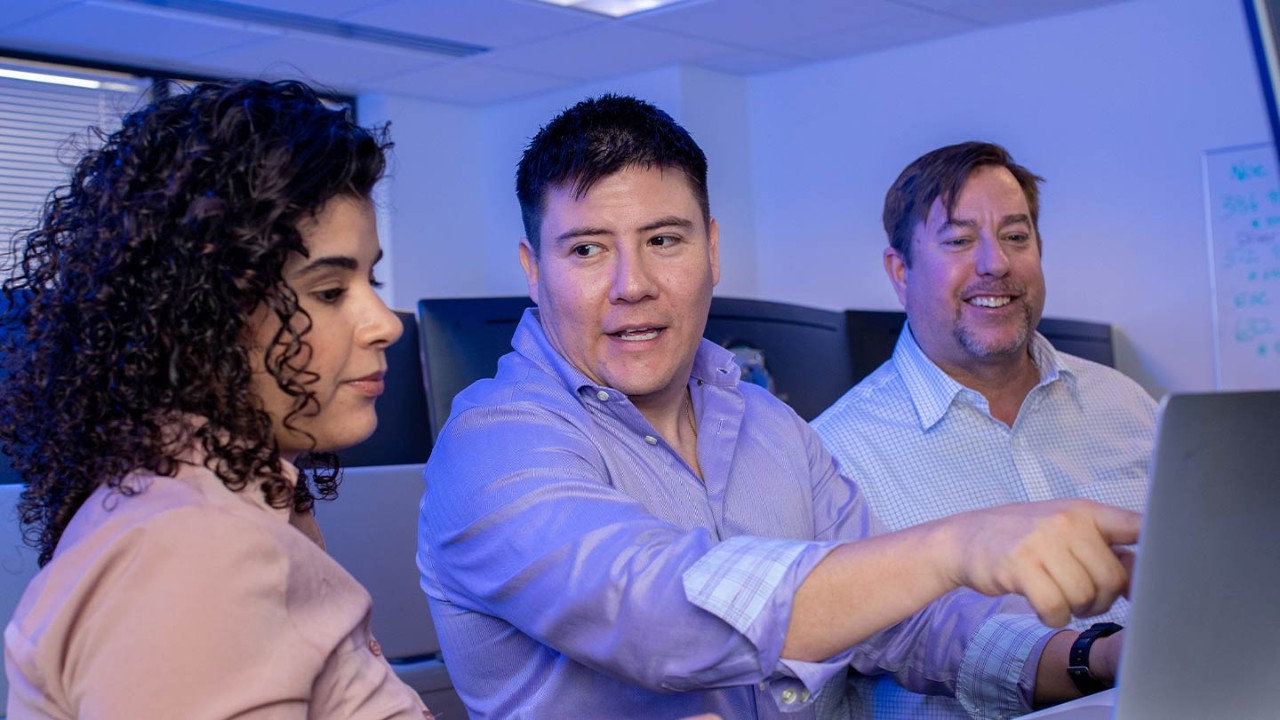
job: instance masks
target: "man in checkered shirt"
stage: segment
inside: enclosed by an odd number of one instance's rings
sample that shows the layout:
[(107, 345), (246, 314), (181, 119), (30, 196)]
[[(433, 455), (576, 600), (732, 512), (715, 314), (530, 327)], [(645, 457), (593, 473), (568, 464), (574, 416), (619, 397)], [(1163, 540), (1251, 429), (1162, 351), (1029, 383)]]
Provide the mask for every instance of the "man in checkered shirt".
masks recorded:
[[(1150, 454), (1154, 444), (1156, 404), (1140, 386), (1111, 368), (1058, 352), (1037, 331), (1045, 299), (1038, 220), (1040, 178), (1015, 162), (1003, 148), (989, 143), (969, 142), (934, 150), (908, 165), (887, 193), (883, 218), (890, 245), (884, 251), (885, 269), (908, 317), (892, 357), (811, 423), (846, 475), (858, 483), (876, 514), (894, 531), (957, 513), (1008, 503), (1080, 497), (1141, 512), (1146, 503)], [(914, 695), (885, 677), (852, 676), (847, 688), (854, 718), (951, 718), (971, 715), (954, 697)], [(1051, 646), (1075, 641), (1075, 633), (1044, 631), (1026, 648), (994, 648), (992, 654), (1037, 657)], [(1080, 631), (1099, 621), (1125, 622), (1129, 604), (1122, 598), (1103, 616), (1075, 619), (1071, 627)], [(1054, 678), (1036, 678), (1029, 662), (1011, 679), (1025, 689)], [(1085, 677), (1072, 680), (1082, 691), (1098, 688)], [(1119, 642), (1118, 634), (1096, 642)]]

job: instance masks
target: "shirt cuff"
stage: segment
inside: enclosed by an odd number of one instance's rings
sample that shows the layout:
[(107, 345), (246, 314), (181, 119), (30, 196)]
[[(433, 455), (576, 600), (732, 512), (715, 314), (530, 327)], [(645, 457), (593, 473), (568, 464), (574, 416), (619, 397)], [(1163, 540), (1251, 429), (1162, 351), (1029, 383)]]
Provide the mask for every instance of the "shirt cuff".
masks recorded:
[(781, 659), (781, 650), (790, 616), (792, 596), (806, 576), (838, 543), (823, 543), (748, 536), (736, 536), (716, 545), (685, 572), (682, 579), (686, 596), (690, 602), (726, 622), (756, 646), (765, 678), (757, 689), (774, 699), (781, 712), (794, 712), (807, 708), (833, 676), (846, 670), (849, 652), (819, 663)]
[(1038, 662), (1027, 663), (1037, 647), (1043, 648), (1044, 643), (1060, 630), (1046, 627), (1033, 616), (1004, 614), (993, 616), (983, 623), (965, 650), (957, 678), (956, 697), (972, 718), (1016, 718), (1031, 711), (1031, 687), (1023, 687), (1024, 672), (1029, 665), (1033, 674)]

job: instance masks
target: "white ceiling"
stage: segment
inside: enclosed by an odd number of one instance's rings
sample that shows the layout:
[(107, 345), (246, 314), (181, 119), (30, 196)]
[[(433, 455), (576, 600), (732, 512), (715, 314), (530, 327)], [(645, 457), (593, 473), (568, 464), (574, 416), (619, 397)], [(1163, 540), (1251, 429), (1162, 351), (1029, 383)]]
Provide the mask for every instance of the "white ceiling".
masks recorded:
[[(304, 78), (344, 93), (385, 92), (457, 104), (482, 105), (678, 63), (742, 75), (768, 72), (1107, 4), (1118, 0), (694, 0), (619, 20), (523, 0), (237, 0), (236, 4), (211, 0), (153, 0), (0, 0), (0, 54), (6, 49), (203, 75)], [(275, 25), (283, 13), (335, 21), (331, 27), (360, 26), (488, 47), (488, 51), (461, 58), (329, 35)], [(269, 11), (255, 21), (224, 18), (192, 7)]]

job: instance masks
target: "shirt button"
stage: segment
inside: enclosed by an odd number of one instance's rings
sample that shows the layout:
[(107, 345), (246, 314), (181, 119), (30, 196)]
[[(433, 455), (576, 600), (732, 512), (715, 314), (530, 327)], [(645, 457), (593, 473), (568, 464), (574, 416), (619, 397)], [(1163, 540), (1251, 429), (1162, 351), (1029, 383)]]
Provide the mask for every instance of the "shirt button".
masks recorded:
[(802, 703), (807, 701), (811, 698), (809, 691), (806, 689), (802, 689), (800, 692), (799, 698)]
[(794, 704), (797, 699), (797, 694), (795, 690), (788, 688), (781, 693), (781, 699), (784, 704)]
[(760, 691), (763, 692), (767, 690), (767, 683), (763, 681), (762, 681), (757, 686)]
[(602, 390), (597, 392), (597, 398), (601, 401), (608, 401), (610, 396), (606, 391)]
[(651, 445), (655, 445), (659, 442), (656, 437), (647, 434), (644, 438), (645, 442)]
[(368, 641), (368, 646), (371, 652), (375, 656), (381, 656), (382, 654), (381, 648), (379, 643), (376, 639), (371, 637)]

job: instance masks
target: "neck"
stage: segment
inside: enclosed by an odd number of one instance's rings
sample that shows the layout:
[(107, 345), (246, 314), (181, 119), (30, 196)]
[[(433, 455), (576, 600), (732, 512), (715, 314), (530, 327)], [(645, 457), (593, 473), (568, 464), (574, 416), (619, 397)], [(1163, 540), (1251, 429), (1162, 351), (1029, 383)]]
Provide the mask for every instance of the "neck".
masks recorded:
[(683, 423), (687, 426), (687, 420), (684, 420), (684, 407), (687, 401), (688, 393), (687, 380), (684, 384), (674, 385), (658, 394), (645, 396), (630, 396), (630, 399), (637, 409), (661, 436), (674, 444)]
[(1039, 382), (1039, 371), (1032, 359), (1028, 348), (1003, 360), (993, 359), (978, 366), (960, 367), (939, 366), (951, 377), (961, 384), (982, 394), (987, 401), (992, 416), (1008, 426), (1012, 425), (1025, 398)]

